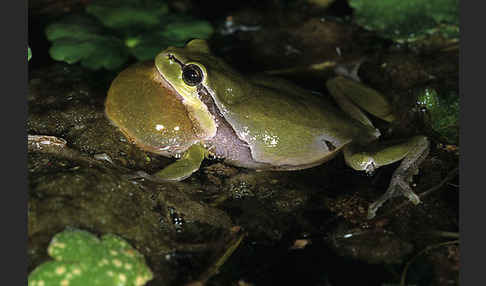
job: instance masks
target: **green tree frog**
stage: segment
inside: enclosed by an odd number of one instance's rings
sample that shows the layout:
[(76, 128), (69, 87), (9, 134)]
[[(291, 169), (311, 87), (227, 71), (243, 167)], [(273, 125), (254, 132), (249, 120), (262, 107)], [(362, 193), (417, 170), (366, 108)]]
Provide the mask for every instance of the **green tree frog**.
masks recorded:
[(207, 41), (195, 39), (182, 48), (170, 47), (158, 54), (154, 63), (141, 63), (128, 68), (117, 76), (110, 87), (106, 101), (106, 115), (131, 141), (143, 150), (179, 159), (152, 176), (164, 181), (183, 180), (199, 169), (202, 160), (210, 155), (224, 159), (226, 163), (240, 167), (261, 170), (296, 170), (308, 168), (324, 163), (342, 151), (347, 164), (356, 170), (371, 172), (381, 166), (402, 160), (401, 164), (394, 173), (388, 191), (368, 207), (368, 218), (374, 217), (377, 210), (389, 198), (402, 194), (417, 205), (421, 201), (408, 184), (429, 152), (429, 142), (425, 136), (417, 136), (392, 144), (385, 142), (376, 143), (380, 134), (363, 111), (390, 122), (394, 120), (391, 106), (381, 94), (350, 79), (340, 76), (327, 81), (327, 88), (340, 108), (321, 95), (304, 89), (282, 79), (263, 75), (253, 76), (244, 76), (210, 53)]

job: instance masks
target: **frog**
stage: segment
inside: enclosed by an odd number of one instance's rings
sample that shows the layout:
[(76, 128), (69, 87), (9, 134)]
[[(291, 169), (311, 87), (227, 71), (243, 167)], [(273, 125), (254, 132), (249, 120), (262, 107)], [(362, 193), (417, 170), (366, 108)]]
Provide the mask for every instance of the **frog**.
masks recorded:
[(281, 78), (263, 74), (245, 75), (233, 68), (222, 59), (212, 54), (206, 40), (196, 39), (190, 41), (183, 47), (169, 47), (162, 51), (151, 61), (134, 65), (121, 72), (112, 82), (105, 103), (105, 115), (134, 144), (144, 150), (167, 157), (175, 157), (175, 161), (148, 177), (161, 181), (182, 181), (200, 169), (203, 159), (216, 157), (233, 166), (260, 171), (268, 170), (279, 171), (301, 170), (321, 165), (342, 153), (346, 164), (355, 170), (371, 173), (379, 167), (402, 161), (393, 174), (388, 188), (380, 197), (369, 205), (367, 217), (373, 218), (380, 207), (390, 198), (402, 195), (415, 204), (420, 204), (420, 199), (410, 186), (413, 175), (418, 174), (418, 167), (428, 154), (430, 144), (426, 136), (418, 135), (397, 141), (383, 142), (379, 140), (381, 134), (370, 119), (370, 115), (388, 122), (396, 121), (396, 117), (391, 104), (382, 94), (369, 87), (344, 76), (336, 76), (325, 81), (330, 97), (304, 88)]

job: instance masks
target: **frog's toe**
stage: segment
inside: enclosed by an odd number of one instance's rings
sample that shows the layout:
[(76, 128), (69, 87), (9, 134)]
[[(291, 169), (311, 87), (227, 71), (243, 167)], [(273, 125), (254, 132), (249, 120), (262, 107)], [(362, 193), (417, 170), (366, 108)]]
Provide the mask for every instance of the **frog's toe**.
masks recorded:
[(365, 171), (368, 176), (372, 176), (377, 168), (375, 162), (373, 160), (369, 160), (365, 167)]
[(410, 186), (408, 181), (412, 181), (410, 180), (408, 180), (406, 181), (403, 180), (399, 182), (400, 186), (399, 188), (403, 196), (407, 197), (415, 206), (421, 202), (419, 196), (413, 192), (412, 188)]
[(419, 204), (421, 202), (419, 196), (415, 194), (409, 184), (409, 178), (404, 177), (400, 176), (394, 176), (392, 179), (390, 184), (386, 192), (378, 199), (369, 206), (367, 218), (370, 219), (374, 218), (378, 209), (388, 200), (391, 198), (402, 195), (406, 197), (415, 205)]

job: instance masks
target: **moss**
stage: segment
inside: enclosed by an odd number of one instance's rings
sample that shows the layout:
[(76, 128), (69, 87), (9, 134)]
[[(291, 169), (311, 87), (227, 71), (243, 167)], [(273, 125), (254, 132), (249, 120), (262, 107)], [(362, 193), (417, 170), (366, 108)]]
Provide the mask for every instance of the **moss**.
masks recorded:
[(458, 122), (459, 108), (459, 96), (453, 93), (447, 94), (439, 94), (434, 88), (424, 88), (419, 90), (418, 89), (417, 102), (418, 106), (424, 109), (428, 115), (426, 122), (430, 125), (433, 130), (441, 135), (447, 143), (454, 144), (458, 144), (459, 130)]

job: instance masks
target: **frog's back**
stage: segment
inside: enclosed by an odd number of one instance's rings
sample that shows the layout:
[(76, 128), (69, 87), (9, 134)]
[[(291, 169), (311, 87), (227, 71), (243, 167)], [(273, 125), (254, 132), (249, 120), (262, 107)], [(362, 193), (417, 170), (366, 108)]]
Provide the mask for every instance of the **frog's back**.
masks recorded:
[(271, 164), (279, 169), (300, 169), (320, 164), (334, 157), (341, 148), (352, 141), (374, 136), (369, 128), (349, 118), (321, 95), (310, 92), (281, 79), (260, 76), (250, 79), (252, 87), (241, 99), (230, 103), (219, 101), (219, 109), (224, 111), (224, 117), (233, 128), (240, 139), (248, 143), (250, 147), (252, 156), (255, 161)]

